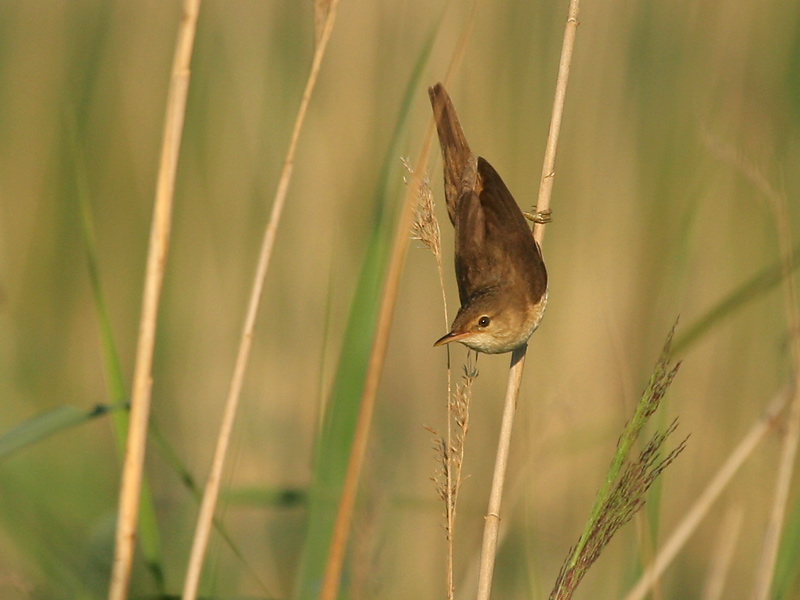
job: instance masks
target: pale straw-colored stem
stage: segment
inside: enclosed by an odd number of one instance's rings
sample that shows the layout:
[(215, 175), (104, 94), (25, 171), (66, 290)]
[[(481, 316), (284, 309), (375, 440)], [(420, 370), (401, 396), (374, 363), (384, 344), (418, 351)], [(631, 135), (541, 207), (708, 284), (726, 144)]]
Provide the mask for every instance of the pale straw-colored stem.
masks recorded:
[(728, 510), (719, 529), (720, 533), (713, 556), (702, 594), (702, 600), (722, 600), (726, 583), (729, 574), (732, 561), (739, 536), (744, 516), (744, 508), (740, 505)]
[(447, 556), (447, 600), (455, 600), (454, 571), (455, 567), (454, 554), (455, 496), (452, 482), (453, 472), (452, 445), (452, 381), (450, 351), (448, 346), (447, 352), (447, 451), (445, 456), (446, 464), (446, 518), (448, 555)]
[(490, 595), (496, 552), (500, 520), (500, 511), (506, 471), (510, 446), (511, 432), (518, 394), (522, 378), (526, 345), (512, 352), (512, 360), (506, 393), (500, 435), (501, 442), (498, 447), (490, 496), (485, 522), (478, 582), (478, 599), (488, 599)]
[(644, 598), (697, 528), (713, 504), (730, 482), (734, 475), (773, 426), (776, 419), (787, 403), (792, 386), (787, 386), (773, 399), (764, 415), (750, 429), (688, 511), (686, 515), (664, 544), (653, 561), (647, 568), (631, 591), (625, 596), (624, 600), (640, 600)]
[(328, 42), (332, 32), (339, 0), (333, 0), (329, 6), (321, 36), (316, 46), (308, 79), (300, 104), (273, 202), (269, 221), (266, 227), (249, 301), (233, 375), (227, 398), (212, 464), (203, 495), (183, 589), (183, 600), (195, 600), (198, 588), (220, 486), (222, 474), (249, 356), (255, 323), (276, 235), (292, 174), (297, 144)]
[[(527, 345), (513, 352), (511, 362), (497, 454), (484, 530), (478, 586), (477, 600), (489, 600), (498, 538), (501, 502), (515, 410), (524, 367)], [(564, 36), (553, 108), (537, 202), (537, 211), (549, 210), (554, 177), (555, 158), (565, 100), (570, 68), (578, 22), (579, 0), (570, 0), (569, 10)], [(544, 229), (542, 224), (537, 223), (534, 227), (533, 234), (537, 243), (542, 244)]]
[(123, 600), (127, 597), (133, 561), (151, 400), (152, 364), (159, 303), (169, 243), (176, 172), (184, 121), (190, 76), (190, 65), (200, 0), (185, 0), (183, 7), (169, 87), (153, 218), (151, 228), (133, 382), (129, 427), (123, 466), (112, 572), (108, 600)]
[[(570, 70), (578, 24), (578, 17), (580, 0), (570, 0), (568, 16), (565, 29), (554, 101), (549, 132), (544, 159), (537, 204), (537, 211), (549, 211), (551, 196), (555, 174), (555, 160)], [(542, 243), (544, 231), (544, 224), (537, 222), (534, 226), (534, 236), (538, 243)]]
[[(454, 538), (456, 493), (460, 482), (455, 481), (455, 489), (452, 480), (453, 476), (452, 437), (452, 374), (450, 345), (446, 346), (446, 351), (447, 362), (446, 367), (446, 393), (447, 405), (446, 409), (447, 427), (446, 434), (447, 442), (447, 451), (444, 458), (447, 462), (446, 469), (446, 517), (448, 554), (447, 559), (447, 600), (455, 600), (454, 567)], [(441, 251), (436, 253), (438, 277), (443, 300), (445, 331), (449, 325)]]

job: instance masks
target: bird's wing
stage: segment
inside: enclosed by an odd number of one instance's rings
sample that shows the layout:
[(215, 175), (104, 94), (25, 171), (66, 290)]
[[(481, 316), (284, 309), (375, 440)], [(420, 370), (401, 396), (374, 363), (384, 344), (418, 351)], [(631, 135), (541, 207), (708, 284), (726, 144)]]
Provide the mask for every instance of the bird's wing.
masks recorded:
[(516, 201), (497, 172), (485, 158), (479, 156), (477, 165), (479, 183), (481, 190), (480, 196), (482, 208), (487, 215), (487, 224), (500, 227), (503, 240), (512, 239), (516, 242), (531, 237), (531, 231)]
[(479, 194), (473, 190), (465, 190), (458, 199), (455, 217), (455, 268), (460, 300), (463, 305), (476, 291), (496, 284), (497, 274), (494, 255), (488, 243), (486, 221)]
[(540, 251), (519, 207), (497, 172), (486, 160), (481, 157), (477, 161), (478, 183), (476, 192), (462, 194), (457, 208), (456, 271), (462, 303), (477, 291), (517, 280), (524, 282), (530, 287), (530, 296), (539, 297), (547, 288), (546, 272)]

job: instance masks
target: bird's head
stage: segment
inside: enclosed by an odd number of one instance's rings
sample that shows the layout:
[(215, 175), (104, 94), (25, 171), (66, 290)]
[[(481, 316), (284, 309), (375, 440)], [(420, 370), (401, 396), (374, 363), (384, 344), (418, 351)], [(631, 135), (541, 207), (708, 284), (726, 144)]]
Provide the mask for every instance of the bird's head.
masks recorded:
[(538, 319), (532, 324), (530, 307), (526, 306), (523, 300), (498, 288), (494, 288), (489, 291), (474, 295), (463, 304), (453, 322), (450, 332), (435, 342), (434, 347), (453, 342), (459, 342), (479, 352), (490, 354), (496, 354), (508, 352), (525, 344), (538, 324)]

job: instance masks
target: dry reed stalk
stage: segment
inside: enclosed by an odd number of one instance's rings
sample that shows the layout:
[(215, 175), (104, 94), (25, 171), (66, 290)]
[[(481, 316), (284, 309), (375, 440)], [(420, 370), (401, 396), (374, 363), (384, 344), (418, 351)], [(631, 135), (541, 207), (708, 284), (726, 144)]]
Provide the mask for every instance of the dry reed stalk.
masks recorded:
[(316, 46), (309, 75), (300, 104), (273, 202), (269, 221), (266, 226), (235, 365), (218, 437), (214, 457), (203, 495), (183, 589), (183, 600), (195, 600), (218, 496), (222, 473), (235, 417), (249, 354), (260, 301), (276, 235), (293, 170), (295, 154), (299, 137), (329, 39), (332, 32), (339, 0), (333, 0), (328, 4), (324, 25)]
[[(434, 128), (432, 118), (423, 138), (418, 160), (412, 171), (398, 222), (381, 297), (373, 344), (368, 362), (354, 435), (334, 525), (330, 548), (321, 585), (320, 600), (334, 600), (338, 591), (358, 485), (366, 451), (377, 389), (387, 349), (389, 333), (407, 249), (409, 231), (413, 222), (414, 209), (421, 181), (417, 173), (423, 172), (430, 150)], [(443, 82), (447, 83), (460, 64), (474, 23), (478, 1), (476, 0), (471, 13), (464, 26)]]
[(123, 466), (113, 565), (108, 600), (124, 600), (127, 596), (133, 562), (151, 399), (152, 365), (158, 309), (169, 242), (175, 181), (190, 78), (190, 65), (199, 8), (200, 0), (184, 0), (167, 99), (166, 114), (149, 246), (133, 383), (129, 429)]
[[(463, 436), (459, 445), (460, 457), (458, 465), (457, 483), (453, 484), (454, 460), (454, 450), (452, 430), (453, 410), (451, 357), (449, 344), (446, 348), (446, 391), (447, 403), (446, 412), (447, 418), (446, 435), (444, 439), (435, 431), (428, 428), (435, 437), (435, 449), (442, 469), (432, 477), (446, 506), (445, 519), (446, 538), (448, 547), (447, 558), (447, 600), (454, 600), (455, 595), (454, 576), (454, 530), (456, 501), (461, 472), (460, 468), (463, 461)], [(435, 204), (427, 175), (422, 178), (417, 193), (417, 204), (415, 208), (411, 239), (419, 240), (432, 252), (435, 258), (440, 290), (442, 297), (445, 330), (449, 324), (439, 223), (435, 215)], [(413, 167), (403, 158), (403, 166), (413, 176)]]
[[(440, 229), (435, 213), (435, 204), (427, 175), (420, 180), (417, 192), (417, 203), (414, 209), (414, 216), (411, 239), (419, 240), (433, 253), (436, 260), (437, 272), (443, 304), (443, 311), (445, 327), (449, 326), (449, 318), (448, 314), (444, 281), (444, 270), (442, 256)], [(410, 175), (414, 174), (413, 167), (403, 158), (402, 163)]]
[[(445, 530), (448, 547), (447, 566), (447, 600), (455, 600), (454, 571), (454, 538), (458, 496), (463, 479), (463, 464), (465, 452), (465, 440), (470, 427), (469, 422), (469, 408), (471, 401), (473, 384), (479, 374), (468, 352), (468, 358), (463, 370), (462, 381), (456, 388), (455, 393), (448, 394), (448, 403), (447, 412), (448, 424), (447, 439), (434, 430), (427, 428), (434, 436), (434, 449), (441, 467), (436, 470), (432, 478), (440, 497), (445, 503)], [(456, 427), (456, 432), (453, 436), (453, 422)]]
[[(478, 590), (477, 600), (489, 600), (496, 552), (500, 518), (500, 510), (514, 415), (524, 367), (527, 346), (523, 346), (512, 353), (511, 363), (504, 405), (504, 409), (488, 509), (486, 516), (479, 571)], [(542, 212), (549, 210), (554, 177), (555, 158), (578, 22), (578, 16), (580, 0), (570, 0), (568, 15), (563, 42), (549, 133), (547, 142), (536, 210)], [(533, 233), (537, 242), (541, 245), (544, 233), (543, 223), (535, 223)]]
[(773, 426), (775, 421), (788, 402), (792, 392), (790, 384), (774, 397), (762, 417), (754, 424), (717, 472), (708, 485), (664, 544), (653, 561), (647, 568), (631, 591), (625, 596), (624, 600), (641, 600), (646, 597), (653, 584), (663, 573), (697, 528), (712, 506), (738, 470)]
[(703, 589), (702, 600), (722, 600), (724, 588), (729, 572), (734, 550), (739, 536), (744, 515), (744, 510), (740, 505), (728, 510), (720, 528), (720, 535), (711, 562), (711, 566)]
[[(469, 409), (473, 384), (478, 372), (468, 354), (461, 383), (453, 394), (450, 346), (447, 346), (446, 391), (447, 403), (446, 412), (447, 424), (445, 437), (431, 428), (427, 428), (434, 436), (434, 447), (440, 467), (432, 477), (441, 498), (445, 503), (445, 527), (447, 546), (447, 600), (455, 600), (454, 567), (454, 540), (458, 493), (461, 488), (466, 435), (469, 429)], [(414, 212), (414, 222), (412, 228), (412, 239), (420, 240), (434, 254), (443, 304), (443, 313), (445, 328), (449, 325), (439, 224), (435, 214), (433, 195), (426, 175), (419, 186), (417, 207)], [(413, 174), (413, 168), (404, 159), (403, 164), (408, 171)], [(453, 431), (454, 422), (456, 426), (455, 437)]]
[(523, 371), (526, 346), (512, 351), (511, 366), (507, 386), (497, 452), (487, 513), (485, 517), (485, 523), (479, 569), (478, 586), (478, 600), (489, 600), (496, 553), (500, 519), (500, 511), (514, 416)]
[(333, 0), (314, 0), (315, 42), (315, 48), (318, 47), (323, 39), (327, 21)]
[(479, 373), (471, 356), (468, 352), (467, 360), (463, 367), (462, 382), (458, 385), (455, 393), (449, 397), (448, 408), (448, 415), (456, 425), (457, 429), (455, 436), (450, 435), (451, 426), (448, 431), (450, 445), (448, 449), (448, 455), (449, 463), (448, 468), (451, 504), (448, 508), (448, 512), (449, 568), (448, 576), (450, 584), (450, 590), (451, 600), (455, 597), (455, 590), (453, 585), (454, 575), (453, 569), (454, 561), (453, 541), (455, 530), (455, 521), (458, 497), (463, 479), (463, 466), (466, 437), (469, 431), (469, 410), (472, 397), (472, 387)]

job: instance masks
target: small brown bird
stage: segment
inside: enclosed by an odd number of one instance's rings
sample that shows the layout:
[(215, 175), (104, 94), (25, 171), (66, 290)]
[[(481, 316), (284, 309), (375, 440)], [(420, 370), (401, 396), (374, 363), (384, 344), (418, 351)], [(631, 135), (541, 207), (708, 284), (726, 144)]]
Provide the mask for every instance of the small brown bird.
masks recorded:
[(443, 158), (445, 196), (449, 217), (455, 228), (455, 268), (461, 306), (453, 322), (450, 332), (435, 342), (435, 346), (457, 341), (477, 351), (492, 354), (506, 353), (524, 345), (539, 325), (547, 303), (547, 274), (541, 253), (521, 210), (495, 169), (482, 157), (475, 158), (466, 140), (451, 99), (440, 82), (429, 90)]

